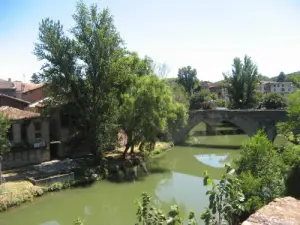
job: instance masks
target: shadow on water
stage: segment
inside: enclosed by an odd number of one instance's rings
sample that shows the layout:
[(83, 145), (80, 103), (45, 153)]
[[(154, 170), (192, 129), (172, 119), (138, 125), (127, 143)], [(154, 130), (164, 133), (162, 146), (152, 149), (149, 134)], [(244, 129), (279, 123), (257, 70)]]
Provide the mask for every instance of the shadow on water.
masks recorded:
[(243, 131), (239, 129), (222, 129), (224, 130), (219, 130), (215, 133), (217, 134), (210, 134), (204, 131), (194, 131), (192, 135), (190, 136), (208, 136), (225, 135), (241, 135), (245, 134), (244, 131)]
[(240, 147), (240, 145), (222, 145), (206, 144), (197, 144), (199, 143), (194, 144), (184, 143), (185, 144), (181, 144), (180, 146), (185, 147), (192, 147), (203, 148), (214, 149), (218, 149), (222, 150), (227, 149), (231, 150), (234, 149), (239, 149)]

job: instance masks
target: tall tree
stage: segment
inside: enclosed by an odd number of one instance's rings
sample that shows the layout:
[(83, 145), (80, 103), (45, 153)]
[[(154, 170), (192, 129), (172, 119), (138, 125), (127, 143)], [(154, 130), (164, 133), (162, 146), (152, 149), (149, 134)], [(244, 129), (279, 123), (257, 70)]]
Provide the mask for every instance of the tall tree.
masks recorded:
[(284, 82), (286, 78), (286, 76), (284, 72), (280, 72), (280, 73), (277, 78), (277, 82)]
[(33, 73), (31, 77), (30, 83), (31, 82), (35, 84), (37, 84), (42, 83), (41, 76), (40, 78), (39, 74), (35, 73)]
[(191, 95), (194, 93), (195, 89), (199, 88), (199, 83), (200, 83), (197, 77), (197, 70), (192, 68), (191, 66), (186, 66), (188, 67), (183, 67), (178, 70), (178, 81), (185, 89), (188, 94)]
[(224, 74), (225, 84), (227, 88), (230, 102), (232, 108), (250, 108), (255, 106), (256, 102), (256, 97), (255, 93), (256, 87), (258, 80), (258, 75), (257, 66), (252, 62), (251, 58), (246, 55), (243, 61), (238, 57), (234, 59), (232, 67), (232, 72), (228, 74)]
[(77, 129), (77, 131), (83, 134), (90, 146), (91, 151), (94, 153), (96, 163), (101, 159), (103, 151), (107, 149), (114, 140), (112, 139), (117, 131), (118, 104), (118, 98), (119, 90), (127, 76), (127, 61), (122, 40), (114, 25), (113, 19), (108, 9), (99, 10), (95, 4), (88, 7), (83, 3), (79, 2), (76, 8), (76, 12), (73, 17), (75, 21), (75, 25), (71, 30), (71, 35), (66, 35), (60, 22), (56, 22), (48, 18), (41, 21), (39, 29), (39, 39), (35, 46), (35, 54), (39, 60), (45, 60), (46, 62), (43, 67), (42, 74), (43, 79), (49, 84), (49, 88), (56, 106), (63, 105), (71, 102), (72, 108), (68, 114), (76, 114), (77, 121), (73, 124)]

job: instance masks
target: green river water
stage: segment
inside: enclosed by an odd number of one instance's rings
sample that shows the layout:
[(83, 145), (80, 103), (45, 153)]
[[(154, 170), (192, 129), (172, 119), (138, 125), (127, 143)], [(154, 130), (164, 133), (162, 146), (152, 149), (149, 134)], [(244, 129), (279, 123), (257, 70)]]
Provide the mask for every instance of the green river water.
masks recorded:
[(206, 169), (216, 181), (224, 172), (224, 167), (225, 163), (230, 163), (234, 158), (238, 157), (238, 150), (232, 149), (242, 144), (248, 137), (243, 134), (235, 134), (235, 129), (231, 127), (220, 126), (218, 129), (219, 133), (215, 136), (205, 136), (203, 132), (203, 124), (200, 124), (190, 132), (188, 140), (185, 142), (190, 146), (177, 146), (161, 156), (151, 165), (152, 171), (150, 175), (139, 181), (123, 183), (99, 182), (90, 187), (82, 188), (76, 188), (55, 193), (48, 194), (40, 198), (36, 198), (33, 203), (29, 203), (0, 214), (0, 225), (72, 225), (72, 223), (78, 216), (84, 220), (86, 225), (133, 225), (135, 221), (136, 206), (134, 200), (140, 198), (142, 192), (147, 191), (153, 198), (153, 203), (166, 210), (173, 204), (178, 204), (183, 215), (192, 209), (199, 218), (204, 209), (208, 204), (208, 199), (205, 193), (209, 188), (203, 186), (203, 173)]

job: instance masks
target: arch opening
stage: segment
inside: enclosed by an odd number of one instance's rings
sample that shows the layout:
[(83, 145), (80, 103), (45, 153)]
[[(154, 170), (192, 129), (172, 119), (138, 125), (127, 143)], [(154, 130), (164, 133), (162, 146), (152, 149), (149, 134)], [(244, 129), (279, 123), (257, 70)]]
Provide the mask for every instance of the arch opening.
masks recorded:
[(239, 148), (242, 144), (248, 137), (245, 131), (244, 131), (239, 127), (233, 123), (228, 121), (222, 121), (213, 123), (209, 121), (202, 121), (197, 124), (190, 129), (185, 139), (184, 143), (191, 146), (209, 148), (222, 148), (235, 149)]

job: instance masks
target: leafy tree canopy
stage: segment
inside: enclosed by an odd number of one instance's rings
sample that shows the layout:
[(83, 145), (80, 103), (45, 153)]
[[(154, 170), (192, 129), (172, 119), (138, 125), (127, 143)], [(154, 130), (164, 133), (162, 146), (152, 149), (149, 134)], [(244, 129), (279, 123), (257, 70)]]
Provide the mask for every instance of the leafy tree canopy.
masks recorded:
[(279, 94), (281, 93), (277, 93), (273, 92), (275, 93), (268, 93), (263, 96), (263, 106), (267, 109), (274, 109), (283, 108), (287, 105), (286, 100), (283, 95)]
[(43, 20), (40, 24), (38, 42), (36, 43), (34, 52), (38, 59), (46, 61), (41, 74), (42, 78), (49, 84), (49, 88), (56, 106), (64, 104), (69, 102), (73, 103), (73, 109), (69, 111), (70, 115), (76, 112), (77, 120), (74, 125), (89, 141), (91, 149), (98, 159), (101, 158), (103, 150), (109, 147), (116, 132), (116, 125), (118, 113), (118, 100), (119, 90), (125, 89), (126, 82), (130, 73), (128, 66), (128, 58), (124, 57), (126, 53), (122, 40), (114, 25), (113, 17), (110, 14), (108, 9), (99, 10), (96, 5), (87, 6), (83, 3), (79, 1), (74, 16), (75, 24), (71, 31), (71, 35), (67, 35), (64, 31), (63, 27), (59, 21), (56, 22), (48, 18)]
[(277, 82), (284, 82), (286, 78), (286, 74), (285, 76), (284, 72), (280, 72), (280, 73), (277, 78)]
[(189, 95), (192, 95), (195, 91), (200, 90), (200, 83), (197, 77), (197, 70), (192, 68), (191, 66), (186, 66), (188, 67), (183, 67), (178, 70), (178, 83), (182, 85), (185, 89), (188, 94), (189, 92)]
[(234, 108), (241, 108), (241, 109), (254, 107), (256, 103), (256, 97), (255, 93), (256, 87), (258, 80), (258, 75), (257, 66), (252, 62), (251, 58), (246, 55), (243, 61), (239, 58), (235, 58), (233, 62), (232, 68), (232, 72), (228, 74), (223, 74), (225, 79), (225, 84), (227, 88), (231, 107)]
[(186, 109), (183, 104), (176, 102), (172, 96), (171, 90), (164, 81), (160, 80), (157, 76), (149, 76), (137, 77), (134, 82), (134, 85), (131, 86), (126, 93), (122, 94), (123, 103), (121, 108), (119, 121), (121, 128), (127, 133), (127, 144), (125, 154), (130, 147), (133, 152), (134, 146), (140, 143), (152, 143), (156, 141), (159, 132), (168, 128), (168, 123), (171, 121), (176, 121), (179, 117), (186, 121), (187, 114)]

